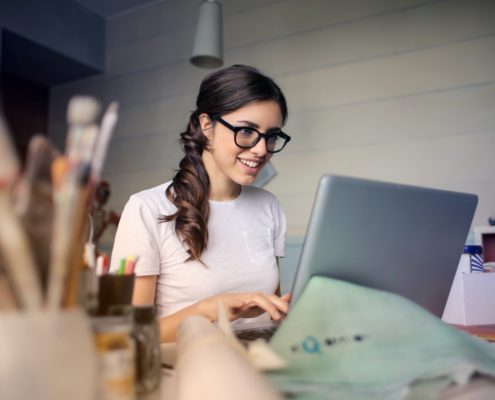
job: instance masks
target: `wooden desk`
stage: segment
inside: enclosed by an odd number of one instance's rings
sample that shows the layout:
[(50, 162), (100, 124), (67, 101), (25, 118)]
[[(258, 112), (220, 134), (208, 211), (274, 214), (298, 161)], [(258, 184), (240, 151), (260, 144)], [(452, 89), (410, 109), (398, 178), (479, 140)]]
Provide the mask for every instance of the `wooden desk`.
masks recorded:
[(475, 325), (471, 326), (457, 325), (453, 325), (458, 329), (491, 342), (495, 342), (495, 325)]

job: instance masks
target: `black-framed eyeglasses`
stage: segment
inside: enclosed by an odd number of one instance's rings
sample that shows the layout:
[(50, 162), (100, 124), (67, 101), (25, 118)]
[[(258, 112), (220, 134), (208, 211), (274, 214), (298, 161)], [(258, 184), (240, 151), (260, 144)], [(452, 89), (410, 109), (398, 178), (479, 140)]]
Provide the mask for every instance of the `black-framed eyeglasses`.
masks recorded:
[(272, 153), (280, 152), (291, 139), (291, 137), (280, 130), (263, 133), (252, 127), (246, 126), (234, 126), (224, 120), (218, 115), (211, 115), (212, 119), (219, 122), (234, 133), (234, 141), (237, 146), (244, 149), (253, 148), (263, 138), (265, 139), (266, 143), (267, 152)]

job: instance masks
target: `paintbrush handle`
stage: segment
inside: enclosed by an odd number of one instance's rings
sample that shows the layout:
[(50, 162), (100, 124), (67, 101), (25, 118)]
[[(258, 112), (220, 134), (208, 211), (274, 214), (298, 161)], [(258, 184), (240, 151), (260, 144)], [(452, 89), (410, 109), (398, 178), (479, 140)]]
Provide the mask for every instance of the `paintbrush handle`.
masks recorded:
[(102, 119), (98, 138), (92, 160), (91, 162), (94, 180), (98, 181), (101, 177), (101, 173), (106, 156), (109, 144), (118, 119), (118, 105), (116, 102), (112, 102), (107, 109)]
[(50, 260), (47, 300), (47, 307), (51, 310), (55, 310), (61, 307), (70, 256), (70, 250), (73, 234), (72, 225), (74, 220), (75, 210), (73, 203), (76, 197), (70, 188), (64, 187), (55, 194), (55, 208)]
[(17, 301), (16, 300), (7, 277), (2, 275), (2, 273), (0, 270), (0, 311), (10, 310), (14, 310), (18, 309)]
[(10, 197), (8, 191), (4, 189), (0, 193), (0, 247), (4, 255), (5, 267), (17, 299), (21, 302), (21, 307), (28, 310), (36, 310), (41, 308), (42, 304), (42, 297), (41, 288), (38, 277), (36, 273), (36, 267), (32, 253), (26, 236), (18, 219), (12, 210)]
[(76, 214), (74, 220), (74, 234), (70, 249), (70, 254), (69, 267), (65, 290), (63, 297), (63, 304), (65, 308), (70, 308), (75, 306), (79, 297), (78, 293), (80, 281), (80, 275), (83, 264), (83, 260), (84, 246), (88, 221), (87, 216), (89, 201), (91, 190), (90, 186), (84, 188), (80, 188), (78, 203), (76, 209)]

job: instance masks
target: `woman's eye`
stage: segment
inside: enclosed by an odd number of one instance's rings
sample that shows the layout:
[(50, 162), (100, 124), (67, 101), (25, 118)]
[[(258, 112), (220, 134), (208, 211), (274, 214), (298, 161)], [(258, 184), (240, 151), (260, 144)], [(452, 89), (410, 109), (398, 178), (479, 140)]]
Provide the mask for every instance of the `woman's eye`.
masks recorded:
[(269, 136), (267, 140), (268, 142), (269, 143), (274, 144), (272, 143), (276, 143), (279, 138), (277, 135), (272, 135), (274, 136)]
[(247, 137), (251, 136), (256, 133), (255, 132), (254, 130), (247, 128), (242, 128), (241, 130), (240, 128), (239, 134), (240, 134)]

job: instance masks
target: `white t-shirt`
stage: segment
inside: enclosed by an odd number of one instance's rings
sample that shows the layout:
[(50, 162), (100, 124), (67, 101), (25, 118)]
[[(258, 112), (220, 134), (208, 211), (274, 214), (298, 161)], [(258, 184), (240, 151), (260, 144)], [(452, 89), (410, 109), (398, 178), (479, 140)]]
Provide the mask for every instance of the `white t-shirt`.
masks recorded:
[(267, 294), (273, 294), (279, 283), (279, 274), (276, 259), (285, 255), (286, 218), (276, 197), (265, 190), (249, 186), (243, 186), (240, 194), (235, 200), (220, 202), (210, 200), (210, 217), (208, 223), (209, 238), (207, 247), (201, 256), (205, 265), (195, 261), (185, 261), (189, 256), (174, 231), (174, 222), (159, 222), (158, 218), (162, 215), (170, 215), (176, 211), (176, 207), (166, 198), (165, 191), (171, 181), (131, 196), (123, 211), (117, 231), (112, 254), (111, 271), (116, 271), (120, 259), (133, 254), (138, 257), (135, 270), (136, 276), (158, 275), (155, 299), (160, 316), (166, 316), (208, 297), (221, 293), (258, 291)]

